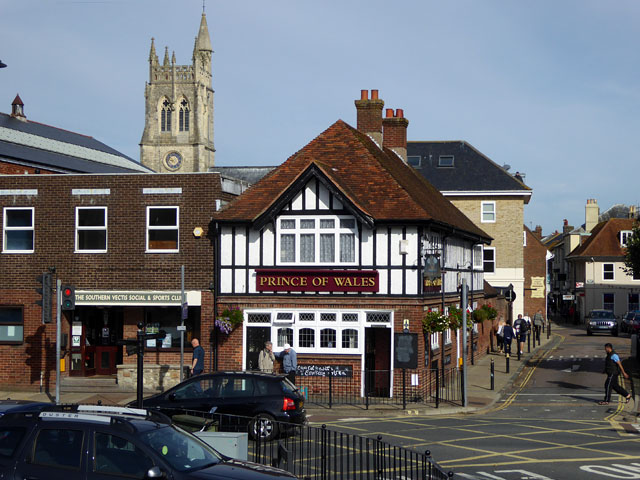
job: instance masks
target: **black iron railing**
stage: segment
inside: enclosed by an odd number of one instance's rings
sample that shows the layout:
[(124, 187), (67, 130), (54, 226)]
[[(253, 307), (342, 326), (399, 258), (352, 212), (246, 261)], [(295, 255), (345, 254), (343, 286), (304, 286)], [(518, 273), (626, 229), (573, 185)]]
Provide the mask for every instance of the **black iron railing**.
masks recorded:
[(437, 407), (442, 403), (462, 405), (462, 393), (461, 370), (454, 368), (447, 369), (385, 370), (372, 370), (354, 371), (351, 377), (333, 376), (330, 371), (324, 377), (296, 376), (296, 383), (305, 397), (306, 402), (331, 408), (335, 405), (362, 405), (366, 407), (379, 404), (400, 405), (406, 408), (407, 404), (422, 404), (433, 403)]
[(428, 450), (421, 453), (387, 443), (379, 436), (372, 438), (334, 431), (324, 426), (294, 425), (275, 421), (271, 418), (264, 419), (179, 410), (181, 414), (185, 413), (207, 419), (220, 430), (249, 432), (248, 460), (257, 463), (280, 468), (294, 474), (302, 480), (390, 480), (394, 479), (419, 480), (437, 480), (453, 478), (453, 473), (446, 471), (432, 459)]

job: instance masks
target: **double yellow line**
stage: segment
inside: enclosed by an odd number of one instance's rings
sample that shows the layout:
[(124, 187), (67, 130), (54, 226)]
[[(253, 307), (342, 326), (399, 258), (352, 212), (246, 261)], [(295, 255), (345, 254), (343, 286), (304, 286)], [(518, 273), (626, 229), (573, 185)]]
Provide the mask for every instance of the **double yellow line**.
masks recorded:
[(560, 338), (559, 342), (552, 348), (548, 350), (541, 356), (533, 367), (531, 367), (524, 379), (521, 383), (517, 390), (512, 393), (501, 405), (489, 410), (489, 412), (498, 411), (506, 408), (510, 406), (516, 398), (526, 386), (529, 381), (537, 368), (540, 364), (547, 356), (558, 348), (566, 338), (562, 335), (554, 333), (552, 335)]

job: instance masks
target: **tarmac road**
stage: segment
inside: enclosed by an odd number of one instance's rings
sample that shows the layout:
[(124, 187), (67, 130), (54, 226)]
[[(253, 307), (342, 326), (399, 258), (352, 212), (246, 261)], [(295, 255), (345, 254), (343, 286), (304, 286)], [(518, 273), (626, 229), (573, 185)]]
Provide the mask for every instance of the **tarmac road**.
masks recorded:
[[(626, 404), (616, 393), (609, 407), (596, 405), (603, 398), (605, 343), (610, 341), (623, 360), (629, 356), (630, 342), (628, 337), (589, 336), (579, 327), (560, 326), (554, 329), (555, 340), (539, 348), (513, 383), (503, 390), (499, 401), (493, 407), (477, 413), (443, 416), (408, 416), (380, 419), (365, 419), (329, 424), (331, 428), (368, 436), (382, 435), (385, 441), (422, 451), (430, 450), (433, 457), (440, 465), (455, 472), (455, 478), (492, 480), (539, 479), (640, 479), (640, 427), (635, 403)], [(630, 382), (626, 379), (625, 387), (630, 390)], [(636, 368), (627, 364), (627, 370)]]

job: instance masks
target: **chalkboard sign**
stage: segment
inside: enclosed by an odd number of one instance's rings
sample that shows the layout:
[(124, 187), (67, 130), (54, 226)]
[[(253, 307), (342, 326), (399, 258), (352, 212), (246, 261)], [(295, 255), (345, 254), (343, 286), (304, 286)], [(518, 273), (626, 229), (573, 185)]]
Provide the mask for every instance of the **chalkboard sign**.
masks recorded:
[(312, 364), (308, 365), (298, 365), (295, 373), (299, 376), (313, 376), (326, 377), (330, 376), (337, 377), (346, 377), (350, 378), (353, 377), (353, 367), (350, 365), (319, 365)]
[(418, 362), (418, 335), (416, 334), (394, 333), (394, 368), (411, 369), (416, 369)]

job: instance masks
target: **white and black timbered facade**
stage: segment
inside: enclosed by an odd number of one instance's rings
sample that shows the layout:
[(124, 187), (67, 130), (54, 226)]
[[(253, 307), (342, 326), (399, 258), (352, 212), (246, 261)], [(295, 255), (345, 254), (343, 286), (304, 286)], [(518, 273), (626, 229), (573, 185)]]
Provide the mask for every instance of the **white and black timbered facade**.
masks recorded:
[[(463, 277), (477, 293), (483, 289), (482, 259), (477, 247), (489, 239), (392, 151), (380, 148), (366, 135), (339, 121), (216, 215), (216, 287), (218, 312), (235, 307), (243, 311), (244, 323), (219, 343), (218, 364), (220, 368), (257, 369), (257, 357), (265, 341), (271, 340), (277, 353), (288, 342), (297, 353), (299, 365), (350, 365), (355, 372), (367, 369), (390, 372), (375, 391), (391, 396), (393, 381), (394, 332), (408, 331), (419, 334), (419, 366), (429, 364), (433, 342), (422, 335), (422, 317), (428, 308), (440, 309), (459, 302), (459, 286)], [(441, 273), (427, 279), (428, 261), (437, 262)], [(442, 343), (452, 335), (443, 335)]]

